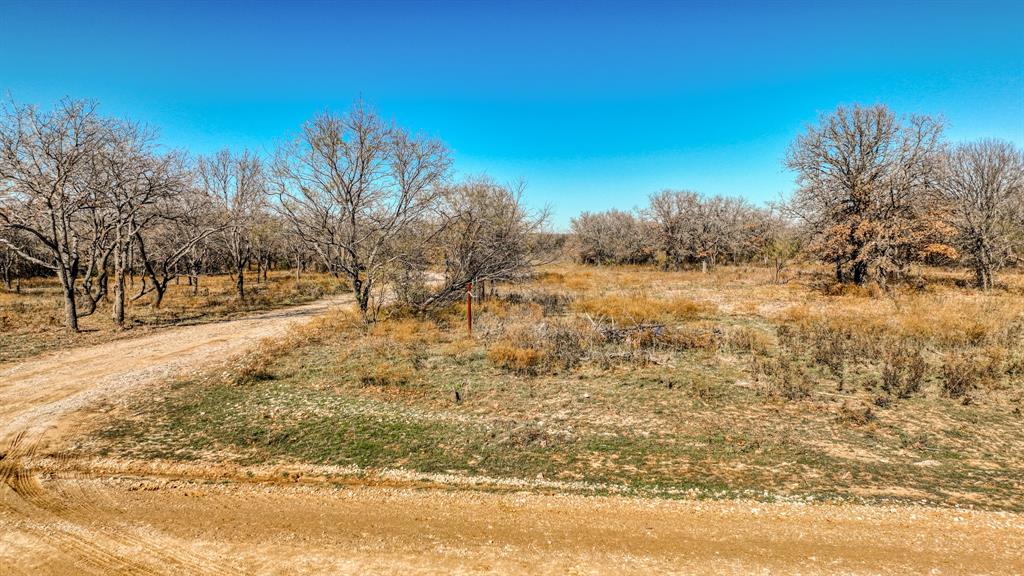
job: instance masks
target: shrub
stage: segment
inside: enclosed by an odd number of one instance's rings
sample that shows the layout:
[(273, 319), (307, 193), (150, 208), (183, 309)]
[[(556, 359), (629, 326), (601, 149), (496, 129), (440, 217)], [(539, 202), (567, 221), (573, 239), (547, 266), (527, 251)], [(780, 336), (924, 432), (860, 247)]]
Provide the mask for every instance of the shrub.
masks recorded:
[(573, 369), (581, 363), (594, 339), (594, 334), (589, 327), (580, 322), (562, 320), (523, 324), (519, 324), (507, 327), (504, 336), (489, 348), (488, 357), (495, 366), (514, 372), (524, 374), (555, 373)]
[(881, 386), (884, 391), (900, 399), (909, 398), (919, 390), (927, 370), (921, 347), (903, 342), (890, 344), (887, 354), (885, 354), (881, 370)]
[(864, 426), (875, 420), (876, 416), (871, 405), (857, 403), (852, 404), (848, 401), (844, 401), (840, 406), (838, 410), (838, 420), (845, 423), (856, 426)]
[(754, 356), (754, 370), (761, 385), (761, 394), (768, 399), (777, 399), (793, 401), (811, 397), (811, 386), (802, 368), (787, 356), (783, 356), (779, 358), (767, 358)]
[(747, 326), (739, 326), (729, 330), (726, 334), (726, 341), (729, 347), (736, 351), (756, 354), (767, 355), (771, 350), (774, 344), (774, 341), (770, 334), (762, 330)]
[(371, 335), (387, 337), (399, 343), (413, 343), (437, 341), (440, 337), (440, 333), (436, 324), (430, 321), (416, 318), (400, 318), (396, 319), (390, 319), (375, 323), (370, 330)]
[(722, 334), (718, 329), (704, 326), (680, 327), (667, 330), (663, 338), (666, 345), (678, 350), (701, 350), (714, 351), (718, 349), (722, 339)]
[(360, 383), (365, 386), (377, 386), (382, 387), (400, 385), (404, 385), (411, 381), (414, 374), (411, 366), (404, 362), (391, 360), (385, 360), (376, 362), (362, 370), (359, 376)]
[(963, 398), (973, 389), (977, 388), (985, 375), (984, 367), (978, 363), (971, 357), (962, 353), (958, 353), (946, 358), (941, 368), (942, 378), (942, 391), (944, 395), (953, 398)]
[(268, 354), (257, 351), (246, 356), (232, 373), (232, 379), (233, 383), (238, 385), (249, 384), (273, 379), (274, 375), (271, 369), (272, 360)]
[(634, 325), (671, 321), (689, 320), (714, 311), (712, 305), (677, 296), (666, 299), (655, 299), (643, 294), (612, 294), (578, 300), (575, 307), (579, 311), (617, 324)]
[(541, 362), (541, 351), (533, 348), (522, 347), (506, 342), (501, 342), (492, 346), (488, 351), (488, 358), (496, 367), (522, 374), (532, 374), (536, 373)]

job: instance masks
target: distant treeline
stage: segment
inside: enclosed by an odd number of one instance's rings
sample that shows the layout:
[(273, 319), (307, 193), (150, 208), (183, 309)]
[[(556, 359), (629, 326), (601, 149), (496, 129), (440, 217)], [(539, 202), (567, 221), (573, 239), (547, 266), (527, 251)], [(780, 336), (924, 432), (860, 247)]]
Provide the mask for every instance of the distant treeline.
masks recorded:
[(883, 105), (839, 107), (795, 139), (785, 156), (785, 166), (796, 174), (798, 190), (770, 208), (755, 207), (740, 198), (708, 197), (687, 191), (665, 191), (651, 196), (647, 206), (633, 211), (585, 212), (571, 222), (575, 257), (586, 263), (656, 263), (667, 268), (765, 260), (780, 266), (797, 254), (833, 265), (837, 281), (862, 284), (869, 281), (884, 283), (901, 278), (913, 262), (969, 267), (979, 288), (991, 288), (1001, 267), (1021, 264), (1024, 253), (1024, 154), (1011, 143), (992, 139), (953, 145), (942, 140), (942, 122), (928, 116), (898, 116)]

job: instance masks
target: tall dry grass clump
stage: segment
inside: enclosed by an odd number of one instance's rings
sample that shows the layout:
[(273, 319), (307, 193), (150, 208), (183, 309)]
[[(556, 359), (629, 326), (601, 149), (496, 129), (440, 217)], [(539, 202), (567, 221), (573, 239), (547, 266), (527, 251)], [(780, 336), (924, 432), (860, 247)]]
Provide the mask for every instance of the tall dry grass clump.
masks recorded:
[(617, 324), (630, 325), (677, 322), (691, 320), (714, 313), (715, 307), (709, 303), (700, 302), (681, 296), (673, 296), (666, 298), (655, 298), (643, 293), (615, 293), (596, 296), (586, 296), (576, 301), (574, 307), (576, 311), (599, 319)]
[(506, 327), (504, 334), (489, 346), (487, 355), (490, 361), (497, 367), (520, 374), (534, 375), (569, 371), (579, 366), (590, 353), (596, 343), (597, 335), (590, 325), (577, 319), (563, 318), (561, 319), (549, 319), (539, 322), (517, 322)]

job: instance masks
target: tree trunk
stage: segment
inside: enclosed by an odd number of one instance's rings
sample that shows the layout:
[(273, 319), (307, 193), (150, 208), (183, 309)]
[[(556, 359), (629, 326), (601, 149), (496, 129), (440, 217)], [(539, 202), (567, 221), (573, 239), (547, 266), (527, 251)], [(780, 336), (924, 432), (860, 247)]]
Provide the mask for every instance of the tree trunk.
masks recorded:
[(853, 268), (853, 282), (858, 285), (862, 285), (866, 282), (867, 278), (867, 267), (865, 263), (861, 262), (857, 262)]
[(370, 290), (370, 286), (368, 282), (365, 286), (363, 282), (356, 274), (352, 279), (352, 288), (362, 317), (365, 323), (368, 318)]
[(238, 267), (236, 286), (237, 295), (240, 300), (244, 301), (245, 297), (244, 286), (244, 274), (245, 264)]
[(67, 270), (58, 271), (63, 289), (66, 327), (75, 332), (79, 331), (77, 307), (74, 291), (74, 276), (72, 272)]
[(166, 291), (166, 285), (160, 285), (160, 283), (156, 283), (154, 290), (154, 299), (152, 303), (152, 308), (156, 310), (160, 309), (162, 302), (164, 296)]
[(125, 263), (127, 250), (119, 247), (115, 249), (115, 264), (114, 295), (112, 309), (112, 317), (115, 323), (119, 327), (123, 327), (125, 316), (125, 293), (126, 289), (125, 276)]

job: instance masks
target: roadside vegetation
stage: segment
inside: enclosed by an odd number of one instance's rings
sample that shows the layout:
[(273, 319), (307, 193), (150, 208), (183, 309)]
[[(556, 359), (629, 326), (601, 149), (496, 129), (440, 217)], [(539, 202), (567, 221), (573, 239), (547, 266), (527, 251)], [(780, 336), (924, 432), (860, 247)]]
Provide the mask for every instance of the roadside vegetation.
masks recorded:
[(83, 450), (95, 455), (176, 461), (333, 465), (498, 478), (542, 479), (638, 494), (922, 502), (1021, 510), (1024, 415), (1024, 277), (1012, 273), (1005, 288), (985, 294), (956, 285), (958, 279), (940, 271), (922, 271), (934, 281), (925, 289), (900, 288), (881, 298), (869, 290), (841, 288), (823, 271), (808, 269), (795, 281), (779, 286), (766, 267), (720, 267), (712, 272), (665, 272), (639, 267), (562, 265), (545, 267), (530, 283), (498, 287), (496, 294), (476, 304), (477, 322), (469, 337), (462, 304), (413, 317), (394, 307), (379, 322), (367, 326), (354, 313), (340, 312), (200, 378), (179, 381), (135, 399), (98, 426)]

